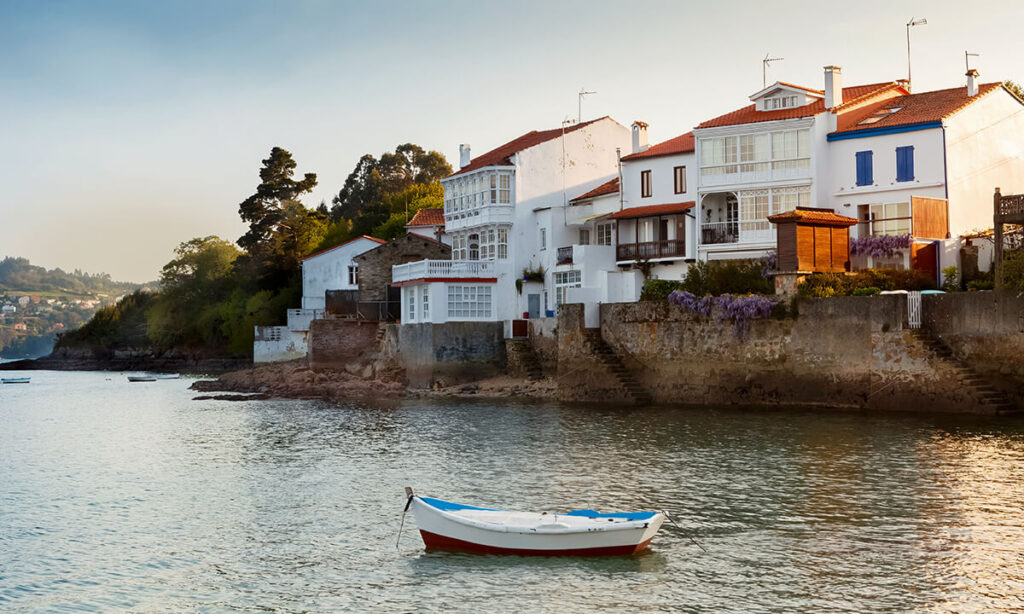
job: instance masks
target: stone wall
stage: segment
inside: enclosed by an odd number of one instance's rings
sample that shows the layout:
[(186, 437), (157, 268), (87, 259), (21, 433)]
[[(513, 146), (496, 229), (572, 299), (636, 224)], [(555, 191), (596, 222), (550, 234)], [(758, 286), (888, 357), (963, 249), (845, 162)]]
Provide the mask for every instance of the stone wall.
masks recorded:
[(1020, 407), (1024, 407), (1024, 293), (984, 291), (924, 296), (922, 304), (922, 325), (945, 343), (958, 358), (969, 364), (998, 388), (1012, 397)]
[(528, 332), (530, 342), (544, 372), (545, 376), (554, 376), (558, 369), (558, 322), (558, 318), (540, 318), (529, 320)]
[(411, 233), (409, 233), (377, 248), (359, 255), (352, 259), (358, 264), (359, 302), (388, 301), (387, 290), (392, 281), (392, 266), (427, 259), (451, 259), (451, 247), (438, 241)]
[[(730, 322), (697, 315), (679, 306), (652, 302), (601, 305), (601, 336), (658, 403), (713, 405), (806, 405), (893, 410), (982, 411), (979, 400), (960, 384), (952, 365), (932, 355), (906, 327), (906, 296), (900, 295), (805, 300), (800, 302), (798, 318), (754, 320), (745, 336), (738, 334)], [(587, 350), (583, 339), (582, 312), (575, 305), (563, 307), (559, 328), (560, 391), (565, 400), (598, 401), (614, 397), (617, 387)]]
[[(374, 360), (379, 348), (377, 335), (378, 323), (346, 320), (318, 319), (311, 322), (308, 342), (309, 348), (309, 364), (311, 369), (348, 370), (355, 368), (363, 370)], [(372, 367), (370, 372), (359, 374), (367, 376), (372, 375)]]
[(502, 322), (452, 322), (443, 324), (405, 324), (398, 327), (398, 351), (409, 385), (415, 387), (429, 387), (435, 384), (449, 385), (491, 377), (504, 373), (506, 366), (503, 326)]

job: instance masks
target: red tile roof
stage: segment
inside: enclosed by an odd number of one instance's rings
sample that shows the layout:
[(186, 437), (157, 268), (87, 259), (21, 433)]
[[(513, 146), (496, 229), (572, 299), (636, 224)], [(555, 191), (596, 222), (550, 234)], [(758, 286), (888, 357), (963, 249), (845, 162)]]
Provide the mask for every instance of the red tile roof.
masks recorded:
[(781, 82), (781, 81), (777, 84), (784, 86), (801, 90), (816, 94), (822, 96), (826, 93), (822, 90), (819, 90), (786, 82)]
[(822, 226), (843, 227), (848, 227), (858, 223), (857, 219), (840, 215), (829, 209), (798, 207), (796, 209), (773, 215), (767, 216), (769, 221), (776, 224), (792, 222)]
[[(961, 87), (907, 95), (876, 102), (840, 116), (838, 123), (838, 133), (850, 132), (895, 126), (901, 126), (940, 121), (948, 117), (987, 94), (1001, 87), (1001, 83), (989, 83), (979, 86), (979, 94), (974, 97), (968, 97), (966, 87)], [(879, 112), (883, 112), (888, 109), (899, 109), (875, 122), (861, 125), (860, 122)]]
[(694, 201), (674, 203), (627, 208), (611, 214), (608, 219), (627, 219), (681, 213), (696, 206)]
[(615, 178), (581, 195), (570, 200), (570, 202), (575, 202), (610, 194), (619, 193), (619, 178)]
[(444, 212), (444, 208), (422, 208), (416, 212), (412, 219), (406, 225), (406, 227), (415, 226), (445, 226)]
[[(825, 111), (825, 101), (820, 99), (803, 106), (767, 111), (757, 111), (754, 104), (750, 105), (702, 123), (696, 128), (709, 128), (761, 122), (810, 117)], [(888, 82), (843, 88), (843, 104), (836, 107), (841, 113), (867, 102), (875, 97), (887, 94), (892, 95), (897, 95), (901, 92), (906, 92), (902, 85), (895, 82)]]
[(673, 154), (694, 152), (695, 150), (693, 131), (652, 146), (646, 150), (641, 152), (625, 156), (621, 159), (625, 161)]
[(451, 177), (489, 166), (512, 165), (511, 157), (518, 152), (537, 145), (544, 142), (572, 132), (599, 121), (610, 118), (608, 116), (568, 126), (563, 129), (559, 128), (542, 131), (532, 131), (481, 155), (472, 159), (469, 165), (454, 172)]
[(388, 242), (368, 235), (362, 235), (346, 242), (335, 246), (318, 251), (301, 259), (303, 261), (307, 260), (326, 253), (342, 247), (360, 239), (367, 239), (382, 245)]

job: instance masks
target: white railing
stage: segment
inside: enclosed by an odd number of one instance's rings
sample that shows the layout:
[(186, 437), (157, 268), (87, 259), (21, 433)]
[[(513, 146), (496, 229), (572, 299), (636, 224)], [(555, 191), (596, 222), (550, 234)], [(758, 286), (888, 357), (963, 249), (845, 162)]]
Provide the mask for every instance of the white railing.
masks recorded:
[(917, 329), (921, 328), (921, 293), (917, 291), (908, 292), (907, 298), (908, 312), (908, 326), (912, 329)]
[(496, 262), (490, 261), (429, 260), (423, 260), (415, 262), (392, 266), (392, 283), (428, 278), (439, 278), (443, 279), (460, 278), (489, 278), (497, 276)]

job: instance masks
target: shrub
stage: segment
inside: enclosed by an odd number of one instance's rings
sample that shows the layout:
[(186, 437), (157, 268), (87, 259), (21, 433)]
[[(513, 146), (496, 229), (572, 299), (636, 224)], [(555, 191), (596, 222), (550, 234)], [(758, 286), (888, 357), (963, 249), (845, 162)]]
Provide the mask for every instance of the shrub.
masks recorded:
[(807, 277), (798, 288), (798, 296), (805, 298), (823, 298), (854, 295), (855, 290), (871, 288), (877, 292), (898, 290), (917, 291), (935, 288), (934, 280), (926, 273), (915, 270), (875, 269), (867, 269), (852, 275), (829, 273), (817, 274)]
[(1004, 252), (1002, 271), (1002, 278), (1004, 286), (1008, 289), (1024, 291), (1024, 249)]
[(993, 290), (994, 286), (994, 282), (990, 279), (977, 279), (967, 282), (967, 291)]
[(870, 296), (878, 294), (881, 292), (880, 288), (871, 286), (867, 287), (858, 288), (854, 289), (851, 295), (854, 296)]
[(641, 295), (640, 300), (645, 301), (663, 301), (667, 299), (672, 292), (682, 288), (682, 282), (671, 280), (648, 279), (644, 282)]
[(942, 289), (947, 292), (953, 292), (961, 290), (958, 267), (954, 266), (950, 266), (942, 269), (943, 282), (942, 285)]
[(773, 255), (765, 258), (753, 260), (734, 260), (710, 262), (696, 262), (690, 266), (680, 288), (697, 296), (732, 294), (736, 295), (755, 294), (774, 294), (774, 283), (768, 273), (774, 266)]

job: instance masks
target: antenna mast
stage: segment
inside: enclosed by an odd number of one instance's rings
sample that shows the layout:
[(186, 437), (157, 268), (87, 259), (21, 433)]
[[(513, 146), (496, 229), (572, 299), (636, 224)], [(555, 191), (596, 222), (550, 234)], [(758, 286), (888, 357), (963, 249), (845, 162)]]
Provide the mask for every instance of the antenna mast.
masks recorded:
[(780, 61), (784, 60), (784, 58), (771, 58), (769, 52), (762, 61), (763, 87), (766, 87), (766, 70), (771, 62)]
[(578, 123), (582, 121), (581, 109), (583, 97), (587, 95), (596, 94), (596, 91), (585, 91), (585, 89), (581, 89), (578, 94)]
[(977, 53), (968, 53), (965, 49), (965, 67), (968, 72), (970, 71), (969, 58), (970, 57), (978, 57), (981, 55)]

